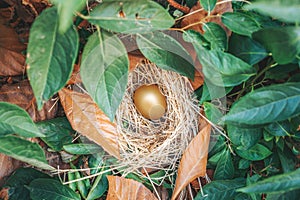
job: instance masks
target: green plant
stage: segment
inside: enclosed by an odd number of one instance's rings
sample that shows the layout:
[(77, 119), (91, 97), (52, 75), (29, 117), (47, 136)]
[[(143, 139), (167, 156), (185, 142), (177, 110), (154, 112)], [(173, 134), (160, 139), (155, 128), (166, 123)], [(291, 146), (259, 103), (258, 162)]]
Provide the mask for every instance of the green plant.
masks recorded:
[[(261, 194), (268, 199), (280, 199), (285, 196), (291, 199), (297, 199), (300, 189), (298, 164), (300, 132), (300, 27), (299, 0), (284, 1), (278, 0), (270, 1), (258, 0), (248, 5), (245, 1), (232, 1), (233, 12), (213, 13), (217, 3), (216, 0), (200, 1), (204, 9), (208, 11), (208, 15), (193, 25), (201, 24), (204, 33), (173, 26), (181, 19), (172, 17), (167, 10), (154, 1), (147, 0), (129, 1), (105, 1), (93, 7), (92, 11), (84, 8), (86, 0), (63, 1), (53, 0), (54, 7), (45, 9), (36, 19), (30, 30), (30, 36), (27, 52), (27, 73), (39, 108), (56, 93), (66, 86), (73, 70), (74, 64), (80, 62), (80, 73), (85, 89), (100, 108), (112, 121), (125, 92), (129, 67), (128, 52), (119, 34), (128, 34), (134, 36), (138, 49), (148, 59), (162, 69), (171, 70), (194, 80), (195, 64), (190, 54), (184, 47), (181, 42), (170, 34), (176, 30), (181, 31), (183, 40), (192, 44), (202, 66), (202, 72), (205, 78), (203, 87), (195, 91), (208, 119), (213, 123), (214, 130), (220, 132), (209, 153), (207, 168), (214, 171), (213, 180), (204, 186), (202, 192), (198, 192), (195, 199), (261, 199)], [(113, 166), (113, 161), (102, 160), (103, 154), (89, 155), (102, 150), (96, 145), (85, 145), (80, 142), (72, 145), (73, 131), (66, 117), (42, 122), (34, 123), (25, 111), (8, 103), (0, 103), (0, 152), (45, 170), (55, 169), (47, 164), (43, 150), (38, 144), (29, 142), (23, 138), (38, 137), (55, 152), (68, 151), (68, 163), (78, 158), (79, 162), (71, 167), (75, 170), (68, 172), (68, 187), (62, 186), (60, 182), (30, 170), (16, 173), (7, 181), (5, 187), (18, 187), (11, 195), (12, 199), (19, 197), (21, 187), (33, 200), (44, 197), (43, 184), (56, 191), (56, 195), (65, 194), (67, 198), (81, 199), (74, 191), (78, 191), (83, 199), (96, 199), (106, 194), (108, 185), (106, 177), (110, 172), (104, 173), (94, 179), (85, 179), (80, 169), (84, 166), (83, 160), (88, 159), (88, 167), (94, 170), (90, 174), (96, 174), (101, 170), (106, 171), (107, 162)], [(76, 12), (76, 22), (86, 20), (93, 25), (92, 31), (84, 30), (89, 39), (84, 38), (84, 49), (78, 41), (83, 37), (72, 23)], [(129, 173), (127, 177), (136, 180), (153, 189), (152, 181)], [(172, 194), (174, 179), (170, 178), (161, 184)], [(233, 33), (229, 36), (220, 23), (204, 21), (211, 18), (220, 18), (224, 26)], [(16, 183), (20, 176), (30, 172), (31, 179), (23, 183)], [(150, 175), (150, 179), (155, 182), (159, 176), (165, 176), (159, 172)], [(114, 171), (121, 174), (121, 168)], [(227, 1), (219, 1), (218, 4), (223, 4)]]

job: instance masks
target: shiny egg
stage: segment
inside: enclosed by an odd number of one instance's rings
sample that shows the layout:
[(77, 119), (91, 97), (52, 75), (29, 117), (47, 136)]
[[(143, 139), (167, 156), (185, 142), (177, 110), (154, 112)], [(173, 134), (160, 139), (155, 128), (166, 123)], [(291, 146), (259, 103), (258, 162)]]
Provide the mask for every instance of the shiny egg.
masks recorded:
[(146, 118), (152, 120), (156, 120), (160, 118), (165, 114), (167, 107), (166, 97), (162, 94), (159, 88), (156, 84), (152, 84), (150, 85), (143, 85), (136, 89), (133, 96), (133, 100), (136, 107), (140, 114)]

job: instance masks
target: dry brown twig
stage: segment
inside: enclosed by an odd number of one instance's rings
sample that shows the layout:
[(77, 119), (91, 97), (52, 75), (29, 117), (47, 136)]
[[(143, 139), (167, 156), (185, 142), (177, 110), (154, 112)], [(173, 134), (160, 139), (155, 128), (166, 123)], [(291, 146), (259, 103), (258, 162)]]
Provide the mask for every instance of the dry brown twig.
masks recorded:
[(168, 3), (175, 8), (185, 13), (189, 13), (190, 9), (190, 8), (179, 4), (174, 0), (168, 0)]

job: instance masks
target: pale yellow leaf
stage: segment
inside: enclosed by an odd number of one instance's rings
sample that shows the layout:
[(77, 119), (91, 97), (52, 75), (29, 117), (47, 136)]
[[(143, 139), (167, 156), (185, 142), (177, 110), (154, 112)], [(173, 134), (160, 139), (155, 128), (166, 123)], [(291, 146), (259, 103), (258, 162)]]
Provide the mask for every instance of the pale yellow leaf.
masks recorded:
[(99, 145), (111, 155), (116, 157), (116, 159), (120, 157), (118, 141), (118, 134), (116, 128), (116, 124), (110, 121), (108, 117), (104, 114), (94, 102), (88, 94), (84, 94), (63, 88), (59, 93), (60, 100), (64, 109), (68, 119), (71, 124), (73, 129), (77, 131)]
[(195, 138), (191, 141), (189, 145), (186, 149), (183, 155), (179, 165), (177, 178), (176, 179), (175, 186), (172, 197), (172, 200), (175, 200), (178, 195), (183, 188), (185, 187), (196, 178), (205, 175), (207, 162), (209, 142), (210, 140), (211, 125), (207, 124), (206, 126), (202, 128)]

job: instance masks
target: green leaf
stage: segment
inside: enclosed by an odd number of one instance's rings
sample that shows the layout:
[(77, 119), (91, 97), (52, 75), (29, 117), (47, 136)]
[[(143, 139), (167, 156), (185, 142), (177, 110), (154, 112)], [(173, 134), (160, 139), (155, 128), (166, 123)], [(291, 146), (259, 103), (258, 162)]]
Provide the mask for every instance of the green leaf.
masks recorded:
[(263, 15), (259, 13), (251, 11), (247, 11), (249, 12), (244, 12), (248, 15), (255, 19), (261, 26), (261, 27), (265, 28), (270, 27), (280, 27), (282, 26), (282, 22), (279, 21), (275, 19), (265, 15)]
[(27, 112), (21, 108), (15, 105), (8, 103), (4, 102), (0, 102), (0, 136), (4, 136), (10, 134), (14, 134), (16, 133), (24, 137), (44, 137), (44, 136), (38, 129)]
[(274, 67), (273, 67), (266, 72), (265, 77), (265, 78), (270, 79), (278, 80), (282, 80), (290, 77), (290, 74), (293, 74), (293, 70), (294, 71), (298, 70), (299, 67), (298, 64), (294, 64), (291, 63), (284, 65), (278, 65)]
[(87, 185), (85, 184), (85, 180), (79, 180), (83, 177), (82, 176), (81, 172), (78, 171), (75, 166), (71, 163), (70, 162), (71, 168), (75, 170), (74, 174), (75, 178), (75, 180), (78, 180), (74, 183), (76, 183), (76, 187), (83, 198), (84, 199), (86, 199), (88, 191)]
[(275, 143), (276, 145), (279, 149), (279, 150), (284, 151), (285, 143), (284, 139), (282, 138), (284, 137), (276, 137)]
[(129, 63), (125, 47), (117, 36), (104, 31), (96, 31), (89, 39), (84, 49), (82, 60), (80, 73), (85, 87), (93, 99), (105, 114), (113, 121), (117, 109), (122, 99), (126, 89)]
[(211, 156), (223, 151), (224, 149), (225, 151), (226, 146), (226, 142), (224, 136), (217, 134), (212, 134), (211, 137), (209, 148), (209, 153), (208, 157), (212, 157)]
[[(256, 174), (255, 174), (251, 176), (248, 175), (250, 174), (247, 174), (246, 185), (247, 186), (257, 182), (261, 177), (260, 175)], [(248, 194), (251, 196), (251, 200), (261, 200), (261, 196), (259, 194), (255, 194), (251, 193), (252, 194)]]
[(231, 179), (234, 177), (234, 172), (235, 172), (232, 159), (231, 154), (229, 150), (230, 149), (227, 149), (220, 158), (217, 164), (217, 166), (214, 173), (214, 180), (218, 180)]
[(222, 19), (222, 23), (228, 28), (234, 32), (239, 34), (242, 35), (251, 37), (251, 35), (252, 33), (261, 29), (260, 25), (255, 19), (248, 15), (244, 13), (236, 12), (226, 12), (228, 13), (224, 13), (221, 18)]
[(223, 151), (218, 152), (214, 154), (212, 155), (214, 156), (209, 156), (209, 160), (208, 161), (209, 165), (216, 166), (218, 163), (220, 159), (223, 155), (226, 150), (225, 148)]
[(245, 7), (245, 8), (254, 10), (265, 15), (272, 16), (270, 17), (276, 18), (285, 22), (291, 23), (296, 22), (300, 22), (300, 11), (299, 13), (300, 5), (300, 1), (298, 0), (291, 0), (287, 1), (279, 0), (271, 0), (273, 1), (265, 0), (258, 0), (254, 2), (253, 2)]
[(250, 167), (251, 161), (250, 161), (246, 159), (241, 159), (240, 161), (239, 159), (238, 168), (239, 169), (246, 169)]
[(296, 116), (300, 114), (300, 106), (296, 106), (300, 104), (300, 83), (285, 83), (265, 87), (255, 90), (252, 92), (247, 94), (236, 102), (232, 107), (228, 114), (224, 117), (227, 123), (252, 125), (264, 124), (273, 122), (278, 121), (282, 121)]
[(209, 80), (205, 80), (205, 81), (203, 85), (203, 90), (200, 102), (201, 105), (203, 102), (212, 100), (224, 97), (234, 88), (232, 87), (225, 87), (219, 86), (212, 84)]
[(298, 189), (300, 188), (300, 168), (296, 170), (291, 172), (273, 176), (271, 177), (255, 183), (246, 187), (238, 189), (239, 192), (250, 193), (276, 193), (285, 192), (293, 190)]
[(271, 52), (274, 59), (277, 63), (282, 64), (286, 64), (292, 62), (296, 57), (296, 56), (300, 54), (300, 27), (273, 27), (269, 28), (266, 28), (253, 33), (252, 37), (263, 45), (267, 50)]
[(299, 129), (300, 121), (300, 115), (299, 115), (295, 117), (290, 119), (290, 128), (292, 133), (295, 134), (300, 133), (300, 130), (297, 129)]
[(101, 169), (103, 168), (99, 168), (103, 165), (104, 165), (105, 161), (105, 153), (106, 152), (102, 151), (97, 153), (89, 157), (88, 162), (88, 167), (91, 168), (90, 173), (90, 174), (94, 174), (100, 171), (100, 169)]
[(250, 195), (243, 193), (239, 193), (235, 196), (234, 200), (254, 200), (252, 199), (251, 199)]
[[(72, 171), (69, 171), (68, 174), (68, 181), (70, 182), (71, 181), (76, 180), (75, 175)], [(77, 185), (76, 182), (72, 182), (68, 184), (69, 188), (70, 188), (74, 191), (78, 190), (77, 189)]]
[(25, 186), (25, 185), (29, 185), (32, 181), (38, 178), (50, 178), (50, 176), (32, 168), (19, 168), (10, 176), (3, 187), (4, 188), (8, 188), (9, 198), (11, 200), (26, 200), (30, 199), (30, 195), (29, 191)]
[(280, 122), (276, 122), (269, 124), (268, 125), (264, 127), (266, 131), (270, 134), (274, 136), (289, 136), (290, 134), (289, 135), (290, 129), (290, 124), (288, 120), (287, 120)]
[(129, 0), (117, 0), (115, 1), (105, 1), (100, 3), (97, 7), (93, 8), (93, 10), (87, 18), (89, 22), (100, 26), (108, 30), (116, 32), (129, 33), (137, 33), (168, 29), (170, 27), (174, 24), (174, 20), (164, 8), (156, 2), (148, 0), (137, 0), (133, 1)]
[(212, 50), (208, 51), (196, 44), (194, 44), (199, 60), (203, 67), (203, 72), (206, 78), (213, 84), (218, 86), (227, 87), (235, 86), (245, 81), (255, 74), (256, 70), (250, 65), (240, 59), (236, 57), (231, 54), (227, 53), (217, 50)]
[(210, 13), (215, 7), (216, 5), (217, 0), (200, 0), (200, 3), (203, 8)]
[(238, 193), (236, 192), (236, 188), (237, 189), (244, 186), (245, 184), (245, 179), (241, 178), (237, 178), (239, 179), (227, 180), (223, 180), (213, 181), (207, 184), (203, 187), (203, 193), (206, 195), (204, 196), (203, 197), (200, 191), (194, 199), (195, 200), (202, 200), (207, 199), (212, 200), (231, 199), (233, 199)]
[(69, 188), (69, 187), (62, 184), (58, 181), (53, 179), (49, 179), (42, 178), (34, 180), (30, 183), (29, 188), (30, 192), (30, 196), (32, 200), (42, 200), (40, 199), (47, 200), (80, 200), (80, 199), (79, 195)]
[(29, 42), (27, 52), (27, 71), (33, 91), (37, 101), (38, 109), (41, 109), (44, 102), (50, 98), (62, 88), (63, 88), (69, 79), (70, 78), (77, 55), (78, 49), (78, 36), (77, 32), (73, 27), (67, 30), (64, 35), (58, 32), (58, 18), (56, 8), (52, 7), (44, 10), (34, 21), (29, 34)]
[(50, 0), (53, 4), (57, 6), (58, 13), (59, 17), (59, 32), (63, 34), (64, 33), (71, 27), (73, 23), (74, 13), (81, 11), (84, 7), (86, 3), (86, 0), (63, 0), (65, 1), (57, 0)]
[[(89, 191), (88, 195), (86, 199), (89, 200), (97, 199), (101, 197), (107, 191), (108, 187), (108, 181), (106, 176), (111, 174), (112, 173), (108, 170), (108, 172), (101, 174), (96, 178), (90, 190)], [(100, 168), (102, 169), (101, 171), (107, 170), (108, 168), (104, 167)]]
[(150, 61), (154, 63), (159, 67), (166, 70), (172, 70), (193, 80), (194, 78), (194, 67), (192, 58), (190, 56), (180, 43), (170, 36), (164, 33), (160, 32), (155, 32), (147, 34), (138, 34), (136, 39), (138, 47), (145, 57), (149, 59)]
[(205, 116), (212, 122), (216, 124), (222, 123), (221, 119), (223, 115), (222, 113), (217, 106), (213, 104), (208, 102), (204, 102), (203, 105), (205, 113)]
[(266, 142), (269, 142), (274, 139), (274, 136), (270, 134), (265, 130), (263, 130), (263, 137)]
[(250, 148), (256, 144), (260, 139), (262, 136), (262, 129), (260, 128), (247, 128), (239, 127), (234, 125), (228, 124), (227, 126), (227, 130), (230, 141), (240, 149), (242, 150), (246, 150)]
[(203, 25), (203, 27), (204, 35), (203, 35), (206, 40), (210, 42), (210, 48), (213, 50), (218, 50), (223, 51), (227, 50), (227, 35), (225, 31), (221, 26), (216, 23), (210, 22), (209, 22)]
[(266, 158), (267, 157), (273, 153), (270, 150), (264, 146), (260, 144), (259, 144), (254, 145), (254, 146), (247, 150), (242, 150), (236, 149), (236, 153), (241, 157), (248, 160), (255, 161), (262, 160)]
[(79, 155), (83, 155), (99, 153), (100, 152), (104, 150), (99, 146), (95, 144), (87, 144), (79, 143), (77, 144), (68, 144), (63, 146), (63, 149), (69, 153), (72, 154)]
[(246, 80), (250, 77), (255, 74), (256, 70), (250, 65), (240, 59), (236, 57), (231, 54), (223, 52), (219, 50), (208, 50), (201, 46), (201, 42), (202, 43), (200, 35), (193, 32), (186, 32), (184, 35), (184, 40), (187, 41), (192, 42), (197, 54), (199, 60), (203, 67), (203, 71), (205, 78), (215, 85), (223, 87), (229, 87), (238, 85)]
[(196, 43), (204, 47), (207, 47), (209, 49), (208, 47), (210, 46), (210, 42), (206, 40), (202, 34), (200, 34), (200, 32), (193, 30), (188, 30), (184, 32), (182, 36), (184, 40), (184, 41), (192, 43)]
[(268, 54), (264, 47), (259, 43), (249, 37), (236, 34), (233, 33), (230, 38), (229, 43), (229, 52), (239, 58), (251, 65), (253, 65), (259, 62), (269, 55)]
[(296, 164), (295, 157), (291, 150), (288, 149), (287, 146), (284, 146), (284, 148), (282, 152), (278, 147), (277, 151), (280, 161), (282, 168), (284, 173), (290, 172), (296, 169)]
[(294, 190), (286, 192), (276, 193), (277, 194), (272, 193), (268, 193), (266, 194), (267, 196), (266, 200), (293, 200), (293, 199), (295, 200), (299, 198), (300, 194), (300, 189), (296, 190)]
[(0, 137), (0, 153), (3, 153), (11, 157), (16, 159), (30, 164), (37, 167), (47, 170), (51, 170), (55, 169), (51, 166), (47, 164), (46, 158), (43, 150), (38, 144), (30, 142), (14, 136), (8, 136), (4, 137)]
[(64, 144), (67, 144), (72, 143), (72, 138), (71, 134), (73, 130), (67, 118), (63, 117), (59, 117), (57, 118), (40, 122), (37, 123), (37, 126), (41, 132), (46, 136), (42, 138), (41, 138), (49, 147), (55, 151), (61, 151)]

